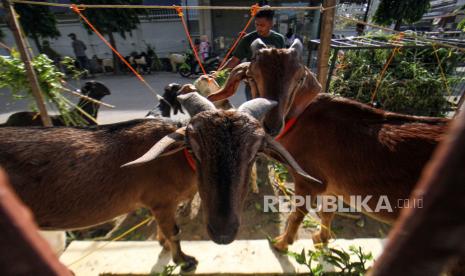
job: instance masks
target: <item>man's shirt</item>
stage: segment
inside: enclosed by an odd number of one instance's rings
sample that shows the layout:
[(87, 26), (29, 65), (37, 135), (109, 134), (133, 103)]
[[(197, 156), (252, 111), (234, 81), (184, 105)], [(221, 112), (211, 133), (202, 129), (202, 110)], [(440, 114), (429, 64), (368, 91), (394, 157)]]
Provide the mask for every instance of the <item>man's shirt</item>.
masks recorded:
[(252, 51), (250, 46), (255, 39), (260, 38), (267, 46), (277, 48), (285, 48), (285, 41), (284, 36), (272, 30), (271, 30), (269, 35), (266, 37), (262, 37), (255, 31), (248, 34), (243, 37), (239, 43), (236, 49), (234, 50), (233, 55), (241, 60), (245, 59), (249, 61), (252, 57)]

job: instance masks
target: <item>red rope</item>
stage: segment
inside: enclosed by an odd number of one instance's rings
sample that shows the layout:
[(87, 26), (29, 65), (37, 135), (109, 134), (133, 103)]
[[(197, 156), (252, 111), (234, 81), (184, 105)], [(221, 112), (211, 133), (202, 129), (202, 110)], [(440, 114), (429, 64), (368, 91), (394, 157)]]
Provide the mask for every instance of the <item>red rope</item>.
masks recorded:
[(184, 155), (186, 159), (186, 160), (190, 167), (194, 172), (196, 171), (196, 167), (195, 162), (193, 159), (193, 158), (187, 149), (184, 149)]
[(185, 32), (190, 44), (191, 48), (193, 49), (194, 55), (204, 75), (208, 75), (207, 74), (200, 59), (198, 55), (197, 49), (196, 49), (189, 32), (188, 29), (187, 25), (184, 18), (183, 13), (182, 7), (178, 6), (175, 6), (175, 8), (178, 13), (178, 15), (181, 19), (184, 29)]
[(290, 118), (290, 119), (286, 121), (285, 126), (283, 130), (276, 138), (275, 136), (275, 140), (278, 141), (286, 134), (290, 131), (297, 121), (297, 117), (293, 117), (295, 118)]
[(238, 44), (242, 38), (246, 33), (246, 31), (251, 23), (252, 21), (255, 17), (260, 8), (258, 4), (255, 4), (251, 6), (251, 16), (250, 18), (243, 29), (240, 33), (238, 38), (236, 40), (233, 45), (229, 50), (226, 55), (223, 59), (219, 66), (217, 70), (218, 70), (222, 67)]
[(152, 92), (157, 96), (158, 96), (156, 92), (154, 90), (137, 71), (133, 68), (119, 52), (107, 41), (104, 37), (91, 23), (81, 12), (82, 9), (78, 8), (75, 4), (71, 4), (71, 9), (82, 18), (85, 22), (94, 32), (121, 60), (136, 76), (140, 81), (146, 85), (151, 92)]

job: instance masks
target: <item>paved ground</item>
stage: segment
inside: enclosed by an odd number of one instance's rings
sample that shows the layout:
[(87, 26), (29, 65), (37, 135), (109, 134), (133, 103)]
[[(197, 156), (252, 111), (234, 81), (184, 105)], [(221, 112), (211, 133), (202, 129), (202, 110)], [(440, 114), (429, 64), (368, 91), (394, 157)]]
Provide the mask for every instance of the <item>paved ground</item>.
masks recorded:
[[(98, 117), (98, 122), (102, 124), (118, 122), (142, 117), (158, 103), (151, 93), (136, 77), (130, 75), (114, 76), (112, 75), (106, 76), (101, 75), (94, 79), (102, 82), (109, 87), (112, 94), (102, 100), (117, 107), (113, 109), (102, 107)], [(28, 110), (29, 100), (13, 100), (8, 89), (0, 89), (0, 123), (4, 123), (10, 114), (19, 111)], [(170, 83), (175, 82), (182, 84), (188, 83), (192, 83), (195, 79), (184, 78), (177, 74), (166, 72), (162, 72), (144, 76), (147, 81), (158, 93), (162, 94), (164, 86)], [(244, 97), (243, 88), (241, 87), (237, 94), (232, 100), (233, 104), (237, 106), (244, 101)], [(72, 81), (71, 84), (76, 87), (80, 87), (86, 80), (82, 80), (79, 82)], [(79, 99), (72, 97), (73, 102), (77, 102)]]
[[(185, 253), (194, 256), (199, 262), (196, 270), (188, 275), (263, 275), (309, 275), (309, 269), (305, 266), (299, 265), (293, 257), (279, 253), (271, 248), (267, 240), (237, 240), (228, 245), (219, 245), (209, 241), (186, 241), (182, 240), (182, 248)], [(69, 267), (77, 276), (120, 275), (155, 275), (163, 271), (166, 265), (173, 265), (169, 251), (163, 250), (157, 242), (114, 242), (110, 243), (89, 241), (72, 242), (60, 258), (61, 262)], [(349, 240), (339, 239), (330, 243), (329, 247), (349, 252), (349, 246), (360, 246), (365, 254), (371, 253), (374, 259), (378, 259), (384, 247), (386, 241), (379, 239), (359, 239)], [(303, 249), (308, 250), (315, 250), (311, 240), (300, 240), (290, 247), (291, 252), (301, 253)], [(320, 259), (318, 263), (321, 263), (325, 272), (334, 272), (341, 271), (336, 267)], [(359, 261), (352, 253), (350, 260), (352, 264)], [(365, 268), (371, 267), (374, 261), (366, 261)], [(172, 275), (178, 275), (180, 268), (177, 268)], [(312, 268), (314, 269), (317, 263), (313, 259)], [(331, 275), (340, 275), (335, 273), (327, 273)]]

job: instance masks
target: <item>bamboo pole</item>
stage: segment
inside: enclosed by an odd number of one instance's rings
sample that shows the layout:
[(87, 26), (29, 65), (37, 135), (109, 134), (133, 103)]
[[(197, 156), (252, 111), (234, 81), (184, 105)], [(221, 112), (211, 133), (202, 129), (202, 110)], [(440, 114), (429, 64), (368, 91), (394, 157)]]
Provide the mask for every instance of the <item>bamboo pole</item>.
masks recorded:
[(25, 65), (26, 72), (27, 78), (31, 86), (31, 90), (36, 102), (41, 118), (42, 122), (44, 126), (53, 126), (51, 119), (48, 115), (40, 87), (40, 85), (31, 62), (31, 59), (27, 51), (26, 45), (22, 35), (19, 27), (19, 23), (13, 6), (11, 5), (9, 0), (2, 0), (3, 6), (5, 9), (7, 11), (10, 23), (10, 27), (14, 36), (21, 58)]
[[(335, 15), (335, 8), (327, 9), (323, 11), (320, 32), (320, 44), (318, 50), (318, 55), (317, 70), (318, 74), (317, 76), (318, 80), (322, 86), (322, 91), (326, 91), (326, 84), (328, 76), (328, 64), (330, 53), (330, 45), (333, 32), (334, 19)], [(323, 0), (323, 9), (330, 7), (336, 6), (336, 0)]]

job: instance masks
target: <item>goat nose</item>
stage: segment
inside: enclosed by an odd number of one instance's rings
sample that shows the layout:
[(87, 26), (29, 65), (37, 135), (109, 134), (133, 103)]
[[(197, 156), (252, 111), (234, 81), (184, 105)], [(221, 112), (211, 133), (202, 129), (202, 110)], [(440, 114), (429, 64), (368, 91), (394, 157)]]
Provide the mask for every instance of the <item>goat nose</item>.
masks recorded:
[(209, 224), (208, 223), (207, 228), (210, 237), (215, 243), (220, 244), (228, 244), (232, 242), (235, 238), (238, 231), (238, 227), (232, 225), (223, 229), (219, 231), (214, 227), (213, 227)]

